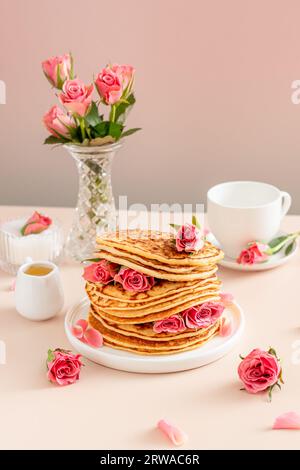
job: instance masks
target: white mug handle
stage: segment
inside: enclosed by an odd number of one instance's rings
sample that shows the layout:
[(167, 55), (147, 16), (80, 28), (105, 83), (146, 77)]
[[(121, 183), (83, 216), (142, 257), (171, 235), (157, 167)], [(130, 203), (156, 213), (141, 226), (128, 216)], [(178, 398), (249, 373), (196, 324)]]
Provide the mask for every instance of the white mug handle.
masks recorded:
[(287, 213), (290, 208), (292, 200), (292, 199), (289, 193), (284, 191), (281, 191), (282, 205), (282, 212), (281, 217), (283, 218)]

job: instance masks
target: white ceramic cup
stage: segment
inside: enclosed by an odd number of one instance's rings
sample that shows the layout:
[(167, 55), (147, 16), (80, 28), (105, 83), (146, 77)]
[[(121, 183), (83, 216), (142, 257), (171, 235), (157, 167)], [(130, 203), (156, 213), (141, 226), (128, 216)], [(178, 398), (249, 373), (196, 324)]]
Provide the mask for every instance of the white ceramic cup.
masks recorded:
[[(23, 316), (31, 320), (39, 321), (51, 318), (61, 311), (64, 301), (62, 285), (58, 268), (54, 263), (46, 261), (36, 262), (31, 261), (22, 265), (18, 271), (15, 290), (15, 305), (18, 312)], [(41, 265), (52, 269), (48, 274), (40, 276), (32, 275), (25, 273), (30, 266)]]
[(251, 181), (234, 181), (218, 184), (210, 189), (207, 194), (207, 211), (209, 228), (220, 244), (226, 255), (235, 259), (239, 254), (247, 245), (250, 241), (259, 241), (267, 243), (278, 233), (282, 219), (289, 209), (291, 204), (291, 197), (287, 192), (281, 191), (276, 187), (266, 183)]

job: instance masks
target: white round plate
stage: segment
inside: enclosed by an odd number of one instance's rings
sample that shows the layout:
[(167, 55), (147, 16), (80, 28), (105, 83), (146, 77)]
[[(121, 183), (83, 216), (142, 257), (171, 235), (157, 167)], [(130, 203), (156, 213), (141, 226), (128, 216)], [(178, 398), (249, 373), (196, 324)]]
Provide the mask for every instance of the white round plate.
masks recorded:
[(68, 338), (72, 346), (83, 356), (99, 364), (112, 368), (124, 371), (140, 373), (165, 373), (182, 371), (199, 367), (219, 359), (229, 352), (238, 341), (242, 333), (244, 326), (244, 316), (242, 311), (238, 304), (234, 303), (224, 311), (224, 315), (232, 320), (232, 335), (225, 337), (217, 336), (213, 338), (204, 345), (194, 350), (176, 354), (161, 356), (144, 356), (104, 346), (98, 349), (96, 349), (82, 342), (72, 334), (71, 328), (78, 319), (87, 318), (90, 304), (89, 300), (86, 298), (72, 307), (67, 313), (65, 319), (65, 330)]
[[(286, 263), (293, 257), (294, 257), (298, 250), (298, 244), (296, 240), (291, 251), (287, 256), (283, 249), (278, 253), (269, 257), (267, 261), (250, 265), (241, 264), (237, 263), (235, 259), (227, 257), (225, 252), (224, 254), (224, 258), (217, 263), (221, 266), (235, 270), (244, 271), (261, 271), (273, 269)], [(212, 233), (210, 232), (207, 236), (207, 240), (216, 246), (222, 248)], [(284, 235), (288, 233), (281, 232), (279, 235)]]

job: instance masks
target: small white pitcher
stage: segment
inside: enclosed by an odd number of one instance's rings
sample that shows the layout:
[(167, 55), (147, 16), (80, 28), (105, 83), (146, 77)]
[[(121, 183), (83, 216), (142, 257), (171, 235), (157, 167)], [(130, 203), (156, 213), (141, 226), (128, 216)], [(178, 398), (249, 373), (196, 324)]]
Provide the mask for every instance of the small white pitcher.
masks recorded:
[[(19, 268), (16, 281), (15, 294), (15, 305), (18, 312), (25, 318), (36, 321), (45, 320), (53, 317), (63, 309), (64, 299), (62, 285), (58, 267), (54, 263), (47, 261), (31, 261), (24, 264)], [(35, 266), (40, 266), (51, 269), (46, 275), (37, 275), (27, 274), (28, 269)]]

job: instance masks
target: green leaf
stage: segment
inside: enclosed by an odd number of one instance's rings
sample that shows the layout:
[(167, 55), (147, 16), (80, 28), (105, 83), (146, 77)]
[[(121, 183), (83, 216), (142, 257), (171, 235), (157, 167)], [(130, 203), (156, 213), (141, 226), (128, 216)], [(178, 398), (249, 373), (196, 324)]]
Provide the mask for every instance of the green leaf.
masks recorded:
[(101, 121), (101, 119), (99, 115), (97, 104), (93, 101), (92, 101), (90, 110), (89, 110), (88, 114), (84, 118), (86, 122), (88, 125), (93, 127), (100, 123)]
[(277, 355), (276, 352), (274, 348), (270, 347), (268, 351), (268, 353), (276, 357), (277, 359)]
[(123, 127), (123, 125), (119, 123), (115, 122), (110, 122), (109, 125), (109, 130), (108, 134), (117, 140), (119, 139), (122, 133)]
[(121, 138), (129, 136), (140, 130), (142, 129), (140, 128), (132, 128), (130, 129), (129, 129), (123, 132), (121, 137), (123, 137)]
[(288, 244), (285, 250), (285, 254), (286, 256), (290, 254), (292, 251), (294, 247), (295, 243), (295, 241), (293, 241), (289, 244)]
[(50, 362), (55, 359), (55, 357), (54, 352), (50, 349), (49, 348), (47, 355), (47, 362)]
[(98, 137), (104, 137), (107, 135), (109, 135), (109, 128), (110, 122), (108, 121), (102, 121), (93, 128), (96, 134), (95, 136)]
[(88, 258), (90, 259), (85, 259), (81, 261), (81, 263), (86, 262), (97, 262), (101, 261), (101, 258)]
[(115, 115), (115, 122), (116, 120), (117, 122), (122, 115), (122, 121), (126, 120), (125, 119), (125, 116), (123, 116), (130, 107), (134, 105), (135, 101), (136, 101), (133, 93), (132, 93), (127, 97), (125, 102), (121, 102), (116, 106)]
[(271, 386), (268, 388), (268, 394), (269, 400), (271, 403), (272, 399), (272, 392), (275, 385), (275, 384)]
[(197, 217), (193, 214), (192, 219), (192, 225), (193, 225), (200, 230), (201, 230), (201, 226), (198, 220), (197, 221)]
[(276, 246), (277, 245), (283, 242), (287, 239), (289, 235), (284, 235), (286, 236), (280, 236), (275, 238), (268, 243), (269, 247), (271, 248), (275, 248)]
[(178, 231), (181, 227), (180, 225), (171, 223), (169, 225), (173, 228)]
[(72, 141), (78, 142), (82, 142), (82, 137), (81, 130), (80, 126), (76, 126), (78, 127), (69, 128), (69, 131)]
[(49, 145), (55, 144), (66, 143), (67, 141), (66, 139), (62, 139), (54, 136), (52, 134), (45, 139), (44, 144), (51, 144)]
[(282, 383), (280, 384), (284, 384), (284, 381), (282, 375), (282, 368), (281, 368), (279, 376), (279, 381)]

